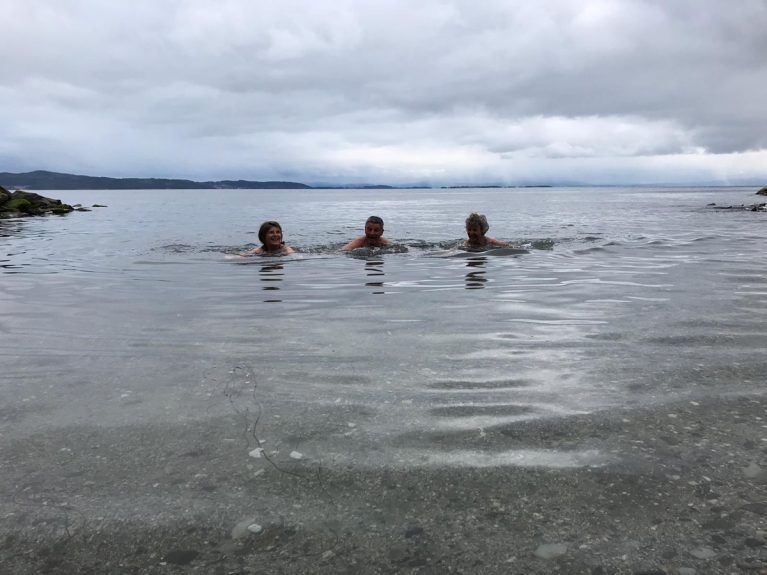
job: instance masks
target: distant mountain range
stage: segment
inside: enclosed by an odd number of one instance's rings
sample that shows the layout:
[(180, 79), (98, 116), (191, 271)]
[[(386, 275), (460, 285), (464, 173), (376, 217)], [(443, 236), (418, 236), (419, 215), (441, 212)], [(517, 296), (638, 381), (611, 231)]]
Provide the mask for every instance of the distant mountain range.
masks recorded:
[(280, 181), (266, 181), (228, 180), (199, 182), (190, 180), (154, 178), (120, 178), (98, 177), (60, 173), (45, 171), (34, 171), (23, 173), (0, 172), (0, 186), (9, 190), (19, 189), (30, 190), (56, 190), (133, 189), (309, 189), (312, 187), (301, 183)]

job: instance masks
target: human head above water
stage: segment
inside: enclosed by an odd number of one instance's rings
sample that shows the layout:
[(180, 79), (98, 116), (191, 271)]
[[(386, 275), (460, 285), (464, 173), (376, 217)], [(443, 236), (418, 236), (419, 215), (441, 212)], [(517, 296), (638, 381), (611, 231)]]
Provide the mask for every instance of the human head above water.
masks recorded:
[(384, 227), (384, 223), (382, 219), (382, 218), (373, 215), (369, 217), (366, 221), (366, 226), (370, 223), (378, 224), (381, 227), (382, 231)]
[(383, 234), (384, 228), (384, 223), (381, 217), (375, 216), (371, 216), (366, 220), (365, 227), (365, 235), (369, 240), (376, 241), (380, 239)]
[(280, 232), (280, 238), (282, 235), (282, 229), (279, 223), (275, 221), (265, 221), (260, 227), (258, 234), (259, 240), (265, 247), (267, 243), (266, 241), (269, 230), (276, 227)]
[(465, 220), (465, 225), (467, 230), (474, 227), (478, 227), (483, 235), (489, 230), (489, 225), (486, 216), (482, 214), (475, 213), (471, 213)]

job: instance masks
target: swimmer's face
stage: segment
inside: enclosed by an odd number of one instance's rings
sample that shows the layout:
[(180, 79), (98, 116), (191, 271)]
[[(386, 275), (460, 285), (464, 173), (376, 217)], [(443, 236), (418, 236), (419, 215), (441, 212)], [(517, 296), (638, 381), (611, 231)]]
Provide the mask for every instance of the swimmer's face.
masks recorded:
[(379, 224), (371, 222), (367, 222), (365, 226), (365, 235), (369, 243), (374, 245), (378, 243), (383, 234), (383, 227)]
[(469, 242), (473, 244), (477, 243), (481, 243), (484, 235), (480, 227), (476, 225), (472, 226), (467, 226), (466, 231), (468, 236)]
[(264, 237), (265, 241), (265, 244), (268, 249), (275, 249), (280, 247), (282, 242), (282, 232), (280, 228), (275, 226), (269, 228)]

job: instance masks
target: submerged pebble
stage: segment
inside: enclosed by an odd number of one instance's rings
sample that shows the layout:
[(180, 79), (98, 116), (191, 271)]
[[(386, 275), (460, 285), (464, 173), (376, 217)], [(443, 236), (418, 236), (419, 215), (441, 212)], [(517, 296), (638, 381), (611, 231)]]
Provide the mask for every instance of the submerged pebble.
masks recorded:
[(565, 554), (567, 551), (567, 545), (562, 543), (555, 543), (553, 544), (541, 544), (536, 550), (534, 554), (538, 557), (546, 560), (555, 558)]

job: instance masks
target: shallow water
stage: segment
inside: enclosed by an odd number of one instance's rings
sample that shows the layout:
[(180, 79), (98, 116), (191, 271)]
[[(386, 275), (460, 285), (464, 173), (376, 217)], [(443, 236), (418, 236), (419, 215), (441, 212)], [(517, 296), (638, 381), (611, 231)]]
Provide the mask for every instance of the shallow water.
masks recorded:
[[(43, 193), (66, 202), (109, 206), (66, 216), (0, 222), (0, 431), (5, 439), (73, 425), (117, 426), (162, 421), (195, 421), (239, 410), (262, 410), (261, 434), (269, 436), (271, 417), (300, 419), (310, 431), (292, 446), (309, 456), (361, 465), (467, 465), (532, 464), (558, 466), (597, 464), (608, 456), (592, 450), (574, 453), (515, 450), (485, 441), (486, 431), (533, 419), (594, 412), (604, 409), (762, 390), (765, 382), (767, 277), (764, 254), (765, 213), (712, 209), (706, 204), (737, 205), (756, 202), (752, 189), (552, 189), (505, 190), (65, 191)], [(266, 218), (281, 221), (287, 242), (301, 252), (297, 256), (237, 258), (230, 255), (256, 243), (257, 226)], [(479, 253), (462, 251), (463, 219), (473, 210), (488, 214), (491, 236), (512, 241), (516, 249)], [(358, 234), (369, 214), (382, 216), (394, 250), (340, 254), (335, 249)], [(344, 422), (345, 433), (321, 432), (327, 420)]]

